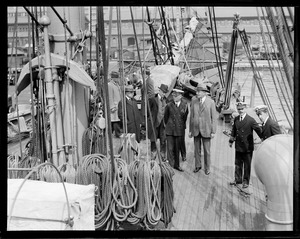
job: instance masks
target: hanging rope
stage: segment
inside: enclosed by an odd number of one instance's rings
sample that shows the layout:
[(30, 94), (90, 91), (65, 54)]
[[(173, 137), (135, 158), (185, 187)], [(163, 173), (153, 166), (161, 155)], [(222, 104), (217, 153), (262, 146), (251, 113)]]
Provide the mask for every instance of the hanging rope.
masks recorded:
[(276, 17), (274, 15), (273, 9), (269, 7), (265, 7), (269, 20), (272, 30), (272, 31), (274, 35), (275, 41), (279, 49), (279, 52), (282, 60), (284, 71), (286, 75), (289, 85), (289, 87), (293, 94), (294, 87), (293, 86), (293, 82), (292, 71), (290, 66), (288, 57), (288, 53), (284, 50), (286, 46), (284, 48), (283, 44), (285, 43), (280, 41), (280, 37), (278, 31), (278, 30), (281, 31), (279, 28), (277, 31), (277, 25), (276, 27), (275, 21)]
[(51, 8), (57, 16), (61, 22), (66, 28), (72, 37), (73, 36), (74, 36), (73, 32), (72, 32), (66, 23), (67, 22), (66, 19), (62, 19), (62, 17), (60, 15), (53, 6), (50, 6)]
[(264, 85), (261, 77), (259, 71), (257, 71), (257, 67), (256, 62), (254, 58), (249, 44), (247, 35), (244, 29), (243, 31), (239, 31), (240, 38), (247, 55), (252, 69), (254, 74), (254, 78), (258, 87), (258, 88), (264, 104), (268, 106), (270, 110), (270, 114), (273, 119), (277, 121), (276, 116), (273, 109), (268, 96)]
[[(219, 74), (221, 86), (223, 88), (225, 84), (224, 83), (224, 77), (221, 63), (220, 58), (220, 54), (218, 40), (215, 15), (214, 14), (213, 16), (213, 20), (211, 15), (212, 15), (210, 7), (207, 9), (209, 10), (209, 14), (211, 27), (212, 37), (214, 48), (215, 55), (216, 57), (216, 61)], [(214, 9), (212, 6), (213, 11), (213, 15), (214, 13)], [(214, 22), (214, 26), (213, 24)]]
[[(279, 88), (281, 91), (281, 93), (284, 99), (289, 112), (292, 116), (293, 117), (292, 111), (290, 107), (291, 103), (292, 102), (288, 103), (282, 88), (280, 85), (280, 83), (278, 77), (274, 68), (272, 57), (270, 57), (270, 54), (269, 49), (266, 43), (265, 35), (263, 29), (259, 12), (257, 7), (257, 12), (259, 20), (261, 33), (262, 33), (262, 37), (264, 44), (265, 48), (267, 52), (269, 68), (272, 76), (272, 78), (275, 88), (277, 95), (279, 96)], [(288, 122), (289, 122), (291, 129), (292, 127), (292, 126), (288, 117), (287, 114), (286, 110), (283, 110), (284, 113)], [(286, 109), (285, 108), (282, 101), (282, 97), (279, 97), (278, 96), (282, 109)], [(269, 32), (268, 33), (268, 34), (270, 38), (273, 50), (274, 48), (275, 50), (275, 46), (273, 43), (272, 38)], [(269, 105), (269, 106), (275, 117), (276, 117), (274, 111), (272, 107), (272, 104)], [(279, 65), (277, 54), (275, 54), (276, 59), (279, 67), (280, 67), (280, 63)], [(277, 85), (275, 81), (275, 76), (276, 76), (277, 81)], [(284, 83), (286, 90), (287, 90), (286, 86)], [(285, 81), (283, 80), (282, 80), (283, 82)], [(272, 67), (271, 65), (272, 62)]]
[(112, 212), (111, 210), (112, 192), (111, 180), (112, 176), (111, 164), (107, 157), (101, 154), (90, 154), (92, 155), (87, 155), (82, 158), (81, 163), (77, 171), (76, 178), (76, 183), (84, 185), (93, 184), (96, 186), (95, 196), (95, 229), (104, 229), (107, 223), (111, 216)]

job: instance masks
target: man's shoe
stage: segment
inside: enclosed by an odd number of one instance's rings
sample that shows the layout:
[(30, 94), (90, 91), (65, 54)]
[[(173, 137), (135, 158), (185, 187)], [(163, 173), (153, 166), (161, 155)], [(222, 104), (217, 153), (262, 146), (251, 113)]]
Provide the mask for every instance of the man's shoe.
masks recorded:
[(236, 186), (237, 182), (236, 184), (236, 181), (231, 181), (233, 182), (229, 182), (229, 185), (234, 186)]
[(182, 157), (182, 161), (186, 161), (187, 160), (186, 157)]
[(244, 182), (242, 188), (248, 188), (249, 185), (245, 183)]
[(179, 171), (183, 172), (184, 171), (180, 166), (179, 167), (175, 167), (173, 168)]
[(233, 181), (228, 183), (232, 186), (237, 186), (239, 184), (243, 184), (240, 182)]
[(210, 173), (209, 169), (208, 171), (207, 169), (205, 172), (206, 175), (209, 175)]
[(193, 172), (196, 173), (201, 170), (201, 167), (196, 167)]

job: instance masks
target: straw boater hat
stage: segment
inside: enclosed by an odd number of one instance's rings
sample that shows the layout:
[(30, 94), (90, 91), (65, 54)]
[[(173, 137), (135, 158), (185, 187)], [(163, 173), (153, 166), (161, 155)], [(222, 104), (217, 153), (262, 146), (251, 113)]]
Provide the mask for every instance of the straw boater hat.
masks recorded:
[(197, 85), (196, 90), (196, 91), (200, 91), (209, 92), (206, 86), (206, 85), (200, 83), (200, 84)]
[(157, 88), (159, 89), (165, 93), (169, 92), (168, 91), (168, 86), (164, 84), (161, 84), (160, 87)]
[(267, 112), (268, 111), (268, 107), (265, 105), (259, 105), (254, 108), (254, 109), (257, 115), (258, 114), (261, 112)]
[(134, 92), (135, 90), (132, 85), (129, 85), (125, 86), (125, 92)]
[(236, 104), (237, 107), (241, 107), (245, 108), (247, 106), (246, 102), (242, 101), (238, 102)]
[(176, 87), (171, 91), (179, 93), (184, 93), (184, 92), (181, 88), (177, 86), (178, 87)]

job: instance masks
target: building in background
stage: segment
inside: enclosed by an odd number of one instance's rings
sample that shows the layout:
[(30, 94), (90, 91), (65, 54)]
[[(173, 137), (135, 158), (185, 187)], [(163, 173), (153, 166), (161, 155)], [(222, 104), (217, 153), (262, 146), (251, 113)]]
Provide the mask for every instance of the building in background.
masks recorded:
[[(240, 21), (239, 28), (246, 30), (251, 45), (259, 46), (263, 43), (256, 8), (257, 7), (215, 7), (215, 21), (220, 37), (220, 43), (223, 47), (226, 58), (226, 51), (230, 45), (233, 22), (235, 12), (240, 14)], [(8, 18), (7, 22), (8, 26), (8, 47), (13, 47), (17, 46), (17, 50), (22, 50), (26, 53), (28, 46), (28, 37), (29, 29), (28, 14), (23, 7), (7, 7)], [(184, 29), (188, 24), (192, 16), (196, 16), (199, 20), (209, 26), (208, 7), (192, 7), (188, 6), (184, 7), (179, 7), (173, 6), (165, 8), (165, 17), (169, 18), (175, 32), (171, 28), (169, 33), (171, 41), (175, 41), (175, 33), (179, 40), (182, 38)], [(132, 7), (134, 21), (141, 58), (144, 59), (144, 52), (148, 59), (154, 58), (149, 50), (152, 45), (151, 37), (149, 27), (147, 23), (147, 18), (146, 7)], [(137, 59), (135, 38), (133, 28), (131, 16), (129, 7), (120, 7), (121, 12), (123, 59), (128, 60)], [(93, 36), (91, 40), (87, 40), (87, 58), (96, 59), (96, 45), (97, 7), (84, 7), (86, 18), (86, 30), (91, 30)], [(112, 24), (110, 40), (110, 59), (118, 59), (119, 49), (116, 7), (112, 7)], [(154, 28), (158, 29), (160, 24), (160, 15), (158, 7), (150, 6), (149, 11)], [(106, 44), (108, 43), (109, 29), (109, 21), (110, 7), (104, 7), (104, 16), (106, 40)], [(45, 7), (26, 7), (39, 17), (45, 14), (49, 8)], [(199, 29), (210, 38), (210, 33), (209, 29)], [(241, 48), (241, 44), (238, 40), (238, 47)]]

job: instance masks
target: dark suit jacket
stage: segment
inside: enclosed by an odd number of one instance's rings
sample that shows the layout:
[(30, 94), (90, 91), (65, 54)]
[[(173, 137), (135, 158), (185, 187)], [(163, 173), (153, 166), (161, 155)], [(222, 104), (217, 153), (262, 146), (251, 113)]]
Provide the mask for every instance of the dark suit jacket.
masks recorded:
[(241, 121), (239, 120), (240, 116), (235, 117), (234, 122), (231, 133), (231, 136), (229, 142), (231, 142), (235, 141), (235, 150), (239, 152), (245, 152), (243, 153), (249, 152), (253, 152), (254, 148), (253, 129), (259, 136), (261, 133), (261, 128), (256, 121), (256, 120), (247, 114), (246, 114), (243, 120)]
[[(134, 98), (131, 100), (129, 101), (126, 97), (126, 103), (127, 131), (129, 133), (135, 133), (137, 142), (140, 142), (140, 130), (141, 132), (140, 126), (142, 122), (141, 121), (141, 117), (139, 109), (138, 109), (136, 100)], [(121, 122), (123, 122), (122, 107), (122, 101), (120, 101), (118, 105), (118, 117), (120, 118)]]
[(169, 102), (166, 107), (165, 112), (164, 119), (166, 123), (166, 127), (165, 129), (166, 135), (180, 136), (184, 135), (184, 133), (186, 126), (186, 121), (188, 113), (188, 108), (187, 103), (181, 100), (179, 107), (177, 107), (174, 101)]
[[(155, 96), (149, 98), (149, 106), (153, 121), (153, 124), (155, 128), (157, 124), (158, 106), (158, 101), (159, 99), (158, 94), (153, 95)], [(150, 118), (150, 114), (148, 110), (147, 112), (148, 116), (148, 138), (152, 141), (154, 141), (154, 136), (152, 127)], [(163, 121), (163, 125), (165, 125), (164, 121), (164, 117), (162, 120)], [(156, 136), (157, 138), (157, 135)]]
[(216, 133), (217, 121), (217, 116), (216, 107), (214, 101), (208, 96), (206, 96), (206, 98), (203, 104), (203, 106), (200, 110), (200, 103), (198, 98), (194, 97), (192, 99), (190, 112), (191, 110), (190, 117), (190, 127), (189, 132), (191, 132), (192, 136), (195, 137), (199, 135), (199, 133), (201, 133), (202, 137), (209, 138), (211, 137), (211, 133)]
[(279, 126), (278, 123), (271, 118), (269, 117), (265, 124), (262, 126), (262, 130), (261, 135), (259, 135), (261, 139), (265, 140), (266, 139), (272, 136), (277, 134), (281, 134), (281, 131)]

